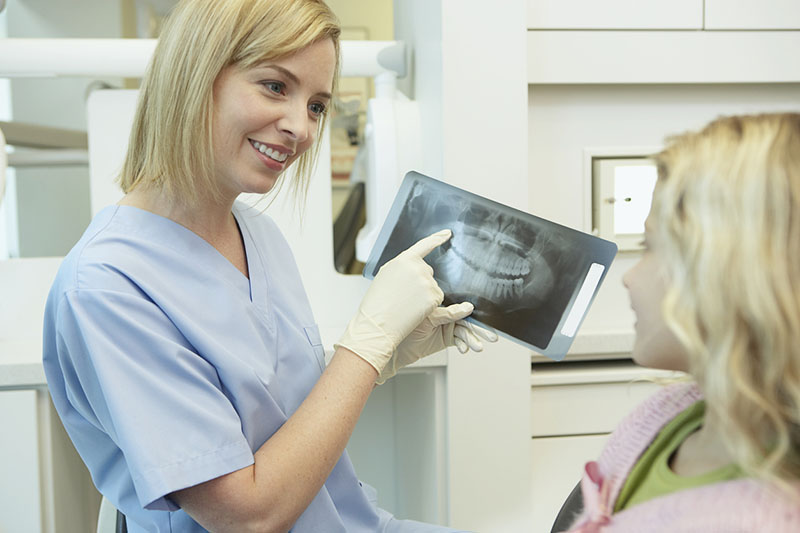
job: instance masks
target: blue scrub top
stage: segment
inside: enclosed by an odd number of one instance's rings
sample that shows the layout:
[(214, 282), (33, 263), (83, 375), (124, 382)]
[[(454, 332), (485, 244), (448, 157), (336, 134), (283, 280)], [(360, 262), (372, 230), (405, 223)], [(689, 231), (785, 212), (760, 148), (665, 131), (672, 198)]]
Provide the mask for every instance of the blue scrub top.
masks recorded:
[[(48, 297), (44, 322), (44, 367), (53, 402), (71, 438), (101, 493), (128, 517), (129, 531), (184, 532), (205, 531), (166, 496), (173, 492), (254, 464), (253, 454), (299, 407), (325, 368), (323, 346), (292, 253), (274, 221), (257, 210), (237, 203), (233, 211), (242, 235), (247, 256), (249, 279), (200, 236), (166, 218), (129, 206), (109, 206), (98, 214), (63, 263)], [(294, 532), (444, 531), (448, 529), (409, 521), (399, 521), (378, 507), (357, 478), (345, 451), (320, 491), (293, 527)]]

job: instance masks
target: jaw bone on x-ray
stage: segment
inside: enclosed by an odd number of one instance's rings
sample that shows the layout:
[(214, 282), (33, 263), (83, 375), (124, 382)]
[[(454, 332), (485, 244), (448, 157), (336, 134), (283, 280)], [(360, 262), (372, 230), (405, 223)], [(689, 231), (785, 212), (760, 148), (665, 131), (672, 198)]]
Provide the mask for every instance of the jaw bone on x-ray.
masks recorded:
[(538, 248), (534, 234), (525, 231), (519, 222), (498, 213), (490, 213), (474, 205), (465, 207), (451, 227), (453, 234), (450, 241), (431, 254), (430, 261), (449, 300), (456, 301), (471, 301), (475, 306), (475, 319), (484, 320), (491, 314), (506, 313), (536, 306), (549, 296), (555, 285), (554, 273), (547, 260)]
[(373, 277), (380, 266), (421, 238), (443, 229), (451, 229), (453, 234), (450, 240), (429, 254), (426, 260), (434, 269), (434, 276), (445, 294), (444, 305), (468, 301), (476, 306), (471, 318), (479, 323), (489, 326), (544, 353), (575, 294), (592, 264), (592, 244), (582, 241), (599, 239), (532, 216), (415, 173), (410, 173), (406, 180), (412, 179), (414, 183), (402, 187), (365, 270), (366, 276)]

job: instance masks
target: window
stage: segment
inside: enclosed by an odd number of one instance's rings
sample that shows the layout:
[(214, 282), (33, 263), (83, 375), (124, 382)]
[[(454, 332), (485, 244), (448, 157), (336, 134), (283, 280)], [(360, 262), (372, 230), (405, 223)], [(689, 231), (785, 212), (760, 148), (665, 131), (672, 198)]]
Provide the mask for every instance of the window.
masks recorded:
[(620, 251), (640, 250), (644, 231), (644, 222), (649, 212), (653, 191), (657, 177), (657, 170), (653, 161), (645, 157), (618, 158), (614, 157), (592, 157), (592, 231), (602, 238), (616, 242)]

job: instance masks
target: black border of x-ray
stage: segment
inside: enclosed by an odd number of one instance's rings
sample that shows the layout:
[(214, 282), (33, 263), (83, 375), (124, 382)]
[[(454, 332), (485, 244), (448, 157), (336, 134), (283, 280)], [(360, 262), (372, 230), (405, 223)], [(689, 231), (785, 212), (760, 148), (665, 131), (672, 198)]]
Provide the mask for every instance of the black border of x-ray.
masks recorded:
[(574, 330), (576, 334), (600, 287), (617, 252), (617, 244), (573, 229), (499, 203), (414, 171), (410, 171), (406, 175), (399, 189), (363, 270), (363, 275), (369, 279), (373, 279), (382, 265), (391, 258), (383, 258), (384, 252), (388, 244), (392, 250), (404, 250), (426, 235), (415, 236), (414, 240), (406, 242), (389, 241), (405, 208), (407, 198), (415, 185), (422, 184), (428, 192), (460, 196), (466, 202), (471, 202), (491, 211), (530, 222), (539, 231), (549, 231), (560, 236), (576, 253), (585, 255), (587, 259), (586, 271), (576, 281), (572, 287), (571, 295), (546, 345), (536, 345), (504, 331), (501, 325), (490, 325), (469, 316), (467, 320), (552, 359), (558, 361), (564, 358), (574, 339), (574, 334), (570, 336), (564, 335), (562, 331), (593, 264), (601, 265), (602, 271), (585, 308)]

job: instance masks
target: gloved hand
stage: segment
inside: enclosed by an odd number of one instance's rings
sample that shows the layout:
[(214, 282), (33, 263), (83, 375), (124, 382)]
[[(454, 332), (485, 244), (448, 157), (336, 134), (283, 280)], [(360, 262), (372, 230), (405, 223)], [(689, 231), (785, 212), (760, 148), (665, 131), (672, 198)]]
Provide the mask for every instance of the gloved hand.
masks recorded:
[(459, 304), (454, 304), (444, 308), (439, 307), (435, 309), (399, 344), (394, 354), (381, 372), (376, 382), (382, 384), (396, 374), (399, 369), (412, 363), (428, 355), (438, 352), (448, 346), (456, 346), (460, 353), (465, 353), (470, 349), (477, 351), (483, 351), (481, 338), (489, 342), (494, 342), (498, 339), (496, 334), (478, 327), (464, 320), (474, 309), (473, 305), (467, 301)]
[(474, 351), (479, 352), (483, 350), (483, 344), (480, 339), (493, 343), (498, 340), (497, 334), (492, 331), (485, 329), (465, 320), (460, 320), (455, 323), (454, 336), (454, 344), (460, 353), (464, 354), (471, 349)]
[(451, 237), (451, 230), (443, 230), (421, 240), (382, 266), (366, 293), (355, 316), (351, 320), (343, 335), (334, 347), (344, 347), (355, 353), (373, 366), (380, 374), (400, 343), (441, 304), (444, 295), (433, 277), (433, 270), (422, 258)]

